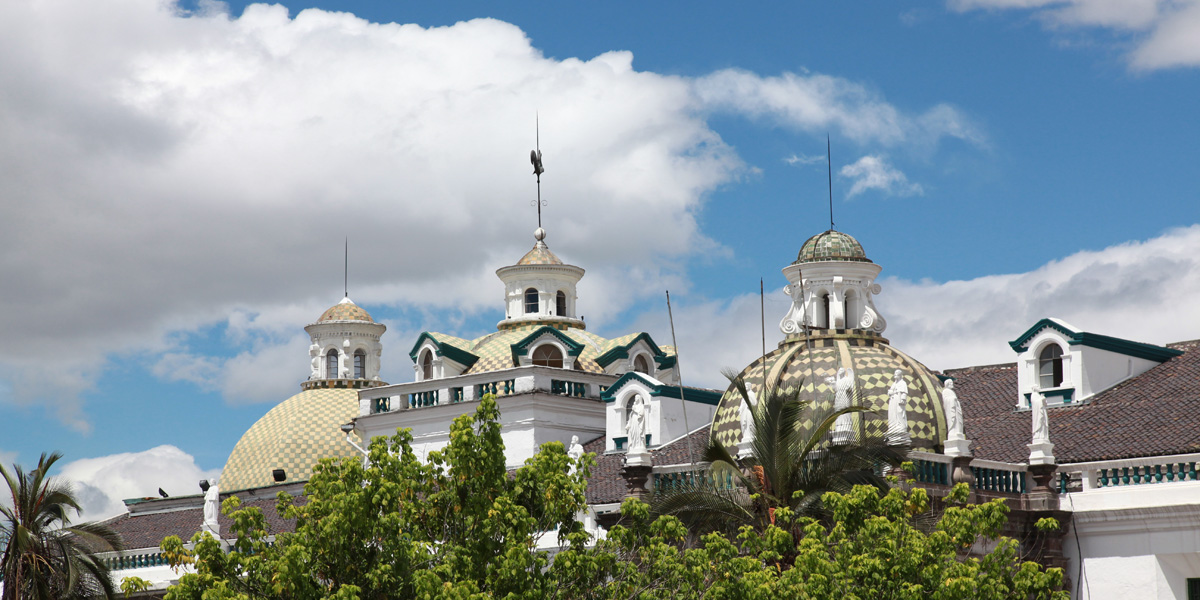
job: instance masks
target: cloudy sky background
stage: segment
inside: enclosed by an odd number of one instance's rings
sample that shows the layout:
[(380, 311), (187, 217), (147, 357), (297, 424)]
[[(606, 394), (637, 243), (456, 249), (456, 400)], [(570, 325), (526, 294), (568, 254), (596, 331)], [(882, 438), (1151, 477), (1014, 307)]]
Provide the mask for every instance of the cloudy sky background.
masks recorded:
[(829, 227), (824, 137), (833, 138), (834, 218), (884, 268), (878, 302), (894, 344), (937, 369), (1013, 360), (1006, 343), (1044, 316), (1057, 316), (1087, 330), (1156, 343), (1200, 337), (1200, 228), (1195, 180), (1200, 2), (965, 0), (905, 9), (882, 1), (853, 8), (769, 6), (754, 14), (730, 14), (702, 4), (687, 14), (636, 5), (451, 7), (335, 2), (281, 6), (127, 0), (113, 3), (17, 0), (0, 4), (0, 445), (0, 458), (32, 465), (41, 451), (61, 450), (93, 516), (119, 512), (121, 497), (196, 493), (196, 480), (218, 473), (237, 438), (271, 406), (296, 392), (308, 368), (306, 325), (342, 295), (342, 240), (350, 237), (350, 295), (386, 325), (383, 378), (396, 383), (412, 377), (407, 350), (426, 328), (475, 338), (502, 317), (501, 286), (492, 273), (528, 250), (536, 221), (528, 156), (538, 115), (547, 171), (543, 179), (547, 241), (557, 254), (589, 271), (580, 286), (580, 309), (591, 329), (609, 337), (637, 329), (669, 344), (663, 290), (672, 292), (684, 375), (693, 384), (721, 386), (720, 368), (744, 366), (760, 351), (759, 277), (765, 280), (767, 331), (773, 345), (786, 304), (780, 272), (807, 237)]

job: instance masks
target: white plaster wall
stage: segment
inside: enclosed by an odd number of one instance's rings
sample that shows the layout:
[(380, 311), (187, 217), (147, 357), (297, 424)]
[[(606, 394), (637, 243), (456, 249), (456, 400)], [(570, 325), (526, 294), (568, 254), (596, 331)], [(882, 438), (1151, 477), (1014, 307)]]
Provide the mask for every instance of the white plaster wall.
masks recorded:
[[(604, 434), (605, 415), (603, 403), (593, 399), (575, 398), (539, 393), (497, 397), (500, 412), (501, 436), (505, 446), (506, 465), (511, 468), (519, 466), (535, 455), (542, 444), (553, 440), (568, 444), (572, 436), (578, 435), (583, 444)], [(412, 431), (414, 452), (421, 458), (431, 451), (441, 449), (449, 442), (450, 424), (459, 415), (474, 413), (478, 406), (475, 402), (460, 402), (416, 409), (378, 414), (356, 420), (356, 426), (365, 439), (394, 435), (398, 428), (408, 428)], [(359, 408), (369, 410), (369, 400), (361, 400)]]
[(1082, 382), (1082, 390), (1078, 390), (1083, 399), (1105, 390), (1130, 377), (1138, 375), (1159, 364), (1155, 361), (1127, 356), (1122, 354), (1085, 346), (1074, 346), (1071, 354), (1078, 354), (1079, 359), (1072, 362), (1078, 374), (1078, 381)]

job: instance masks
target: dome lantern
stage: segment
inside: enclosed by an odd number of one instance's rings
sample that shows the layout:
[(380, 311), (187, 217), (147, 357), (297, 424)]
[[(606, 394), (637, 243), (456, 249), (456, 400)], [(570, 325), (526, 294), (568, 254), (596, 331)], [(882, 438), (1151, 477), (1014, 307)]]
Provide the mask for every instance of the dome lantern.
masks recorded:
[(576, 287), (585, 272), (582, 268), (564, 263), (548, 247), (545, 242), (546, 232), (541, 226), (534, 231), (535, 245), (516, 264), (498, 269), (495, 274), (505, 283), (505, 319), (498, 324), (499, 329), (508, 329), (536, 323), (549, 325), (559, 329), (572, 328), (585, 329), (585, 324), (576, 314)]
[(323, 312), (317, 321), (305, 327), (311, 338), (309, 350), (311, 365), (310, 377), (302, 385), (302, 389), (307, 390), (326, 388), (360, 388), (384, 385), (379, 376), (382, 347), (379, 340), (386, 329), (385, 325), (374, 321), (368, 312), (346, 297), (341, 301)]
[(792, 299), (792, 305), (779, 326), (786, 335), (798, 335), (806, 330), (864, 330), (879, 334), (885, 330), (886, 322), (878, 313), (873, 302), (873, 295), (880, 293), (881, 287), (874, 282), (882, 268), (867, 258), (860, 243), (850, 235), (830, 229), (811, 237), (803, 244), (796, 261), (784, 268), (783, 273), (790, 283), (783, 289)]

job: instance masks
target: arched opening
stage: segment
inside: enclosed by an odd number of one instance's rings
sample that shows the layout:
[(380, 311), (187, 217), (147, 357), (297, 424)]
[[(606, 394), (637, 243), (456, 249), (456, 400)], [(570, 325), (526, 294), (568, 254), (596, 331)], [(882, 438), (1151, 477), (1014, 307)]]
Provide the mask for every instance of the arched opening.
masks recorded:
[(543, 344), (534, 349), (532, 355), (532, 364), (536, 366), (543, 366), (559, 368), (563, 368), (563, 357), (562, 353), (558, 348), (551, 344)]
[(422, 353), (421, 366), (422, 380), (428, 380), (433, 378), (432, 353), (427, 350)]
[(560, 290), (556, 295), (556, 316), (567, 316), (566, 300), (566, 296), (564, 292)]
[(353, 358), (354, 379), (366, 379), (366, 353), (360, 349), (355, 351)]
[(538, 312), (538, 291), (534, 288), (529, 288), (524, 292), (525, 313), (528, 314)]
[(830, 322), (830, 297), (829, 293), (823, 293), (821, 297), (821, 314), (818, 316), (817, 323), (818, 328), (828, 329), (831, 327)]
[(646, 359), (645, 355), (637, 355), (634, 361), (634, 371), (639, 373), (650, 374), (650, 371), (648, 361)]
[(1039, 356), (1039, 385), (1042, 389), (1060, 387), (1064, 381), (1062, 353), (1061, 347), (1056, 344), (1050, 344), (1043, 349)]
[(332, 348), (326, 355), (326, 378), (331, 379), (335, 379), (339, 377), (338, 360), (338, 352)]

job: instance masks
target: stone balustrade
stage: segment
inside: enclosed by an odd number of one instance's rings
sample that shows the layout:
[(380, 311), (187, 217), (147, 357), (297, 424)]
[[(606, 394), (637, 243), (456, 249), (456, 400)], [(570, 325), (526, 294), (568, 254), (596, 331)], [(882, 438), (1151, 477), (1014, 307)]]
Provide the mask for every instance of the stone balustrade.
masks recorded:
[(1168, 484), (1173, 482), (1198, 481), (1197, 465), (1200, 461), (1200, 453), (1068, 464), (1058, 467), (1059, 487), (1061, 492), (1078, 491), (1086, 492), (1092, 490), (1126, 486)]

